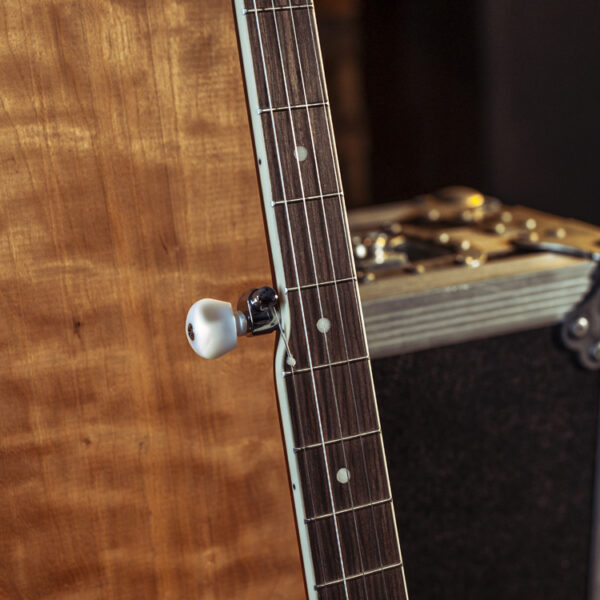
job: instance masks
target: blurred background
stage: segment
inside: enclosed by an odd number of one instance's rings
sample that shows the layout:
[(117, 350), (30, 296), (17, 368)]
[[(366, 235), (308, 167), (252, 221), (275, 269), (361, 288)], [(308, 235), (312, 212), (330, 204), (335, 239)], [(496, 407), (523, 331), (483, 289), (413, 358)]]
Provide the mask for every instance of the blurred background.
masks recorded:
[[(553, 0), (426, 0), (318, 0), (319, 23), (348, 208), (402, 200), (451, 184), (469, 185), (510, 204), (518, 204), (600, 225), (597, 176), (600, 151), (600, 3), (596, 0), (565, 1)], [(466, 598), (540, 599), (585, 598), (599, 374), (577, 369), (553, 341), (554, 332), (548, 328), (372, 361), (389, 462), (410, 595), (415, 598)]]
[(319, 0), (317, 7), (334, 119), (349, 207), (400, 200), (450, 184), (471, 185), (510, 204), (521, 204), (600, 225), (597, 178), (600, 149), (600, 4), (595, 0), (580, 0), (576, 3), (556, 0), (465, 0), (458, 4), (449, 0), (398, 0), (390, 3), (361, 0)]

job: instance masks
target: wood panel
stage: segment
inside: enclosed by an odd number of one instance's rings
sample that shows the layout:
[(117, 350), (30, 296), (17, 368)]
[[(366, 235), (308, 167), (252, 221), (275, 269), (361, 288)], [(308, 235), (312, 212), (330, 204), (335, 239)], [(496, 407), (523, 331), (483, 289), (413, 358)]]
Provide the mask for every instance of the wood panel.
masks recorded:
[(304, 594), (272, 381), (273, 339), (243, 340), (239, 351), (214, 363), (202, 362), (188, 347), (183, 330), (186, 310), (199, 295), (235, 299), (244, 288), (271, 281), (230, 3), (219, 0), (13, 0), (0, 6), (0, 125), (1, 202), (0, 387), (0, 598), (115, 599), (297, 599)]

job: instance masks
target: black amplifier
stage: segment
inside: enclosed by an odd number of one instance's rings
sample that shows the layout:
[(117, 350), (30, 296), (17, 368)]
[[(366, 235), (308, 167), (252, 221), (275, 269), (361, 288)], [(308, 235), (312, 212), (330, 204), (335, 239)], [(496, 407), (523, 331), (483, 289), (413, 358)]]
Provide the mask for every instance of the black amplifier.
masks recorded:
[(600, 386), (600, 294), (596, 283), (600, 253), (600, 228), (517, 206), (508, 206), (468, 188), (450, 188), (406, 202), (355, 211), (349, 217), (365, 318), (410, 596), (414, 599), (566, 600), (600, 597), (596, 565), (597, 530), (594, 524), (594, 494)]

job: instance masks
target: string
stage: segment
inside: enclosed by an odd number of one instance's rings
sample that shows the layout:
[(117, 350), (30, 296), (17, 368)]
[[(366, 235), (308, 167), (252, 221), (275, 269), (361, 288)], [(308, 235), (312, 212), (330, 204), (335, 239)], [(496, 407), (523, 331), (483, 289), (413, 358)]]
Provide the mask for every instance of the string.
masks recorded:
[[(349, 354), (342, 314), (334, 262), (327, 226), (327, 221), (318, 164), (313, 140), (313, 150), (315, 154), (315, 164), (320, 193), (322, 198), (321, 205), (326, 231), (333, 272), (334, 285), (339, 307), (345, 353), (348, 360)], [(359, 438), (364, 471), (367, 482), (368, 499), (370, 506), (371, 518), (380, 567), (384, 566), (379, 537), (377, 528), (370, 483), (369, 470), (364, 448), (364, 438)], [(336, 163), (333, 155), (332, 142), (327, 111), (325, 110), (325, 116), (330, 147), (332, 154), (332, 165), (336, 172), (335, 181), (341, 215), (346, 214), (341, 204), (341, 179), (339, 173), (336, 169)], [(357, 429), (360, 431), (360, 420), (357, 399), (351, 365), (347, 362), (347, 367), (350, 384)], [(321, 73), (317, 62), (317, 70), (322, 99), (325, 103), (323, 107), (325, 109), (329, 106), (328, 97), (326, 101), (325, 86), (321, 78)], [(381, 574), (386, 597), (389, 597), (385, 575)], [(294, 17), (292, 13), (292, 24), (297, 46), (297, 38)], [(300, 56), (298, 52), (298, 58), (300, 69), (300, 75), (303, 81), (303, 73)], [(346, 231), (345, 240), (346, 248), (348, 248), (348, 236)], [(353, 261), (352, 256), (348, 256), (349, 262), (352, 268)], [(309, 15), (309, 24), (312, 33), (312, 23)], [(314, 35), (312, 35), (313, 49), (315, 48)], [(307, 108), (307, 115), (310, 123), (310, 112)], [(353, 289), (356, 296), (356, 288), (354, 283)], [(309, 103), (305, 95), (305, 104)]]
[[(328, 103), (324, 108), (328, 125), (327, 130), (331, 157), (336, 169), (336, 184), (340, 209), (343, 216), (346, 233), (345, 238), (345, 245), (352, 272), (356, 276), (353, 255), (350, 244), (350, 231), (345, 210), (343, 210), (340, 169), (335, 146), (335, 139), (331, 130), (332, 124), (331, 111)], [(322, 77), (323, 69), (320, 46), (313, 13), (312, 17), (309, 21), (313, 50), (316, 62), (320, 67), (317, 71), (320, 86), (323, 96), (325, 93), (325, 85)], [(384, 446), (382, 442), (380, 418), (377, 403), (373, 401), (377, 427), (380, 431), (379, 435), (384, 469), (389, 496), (391, 497), (391, 489)], [(408, 597), (402, 557), (397, 528), (395, 513), (393, 503), (390, 504), (397, 550), (400, 563), (405, 596)], [(358, 286), (356, 278), (354, 284), (354, 296), (363, 335), (364, 344), (368, 351), (362, 308), (358, 291)], [(376, 397), (371, 368), (370, 359), (368, 365), (372, 399)], [(349, 368), (349, 375), (352, 382), (352, 374)], [(373, 510), (372, 518), (375, 519)], [(385, 575), (383, 579), (385, 586)]]
[[(335, 291), (343, 341), (347, 362), (350, 357), (344, 324), (344, 317), (341, 305), (334, 258), (329, 235), (329, 229), (325, 210), (323, 190), (309, 105), (296, 28), (293, 8), (290, 5), (289, 10), (303, 95), (311, 142), (320, 201), (322, 211), (330, 263), (332, 271), (332, 278)], [(365, 454), (363, 437), (359, 437), (363, 464), (363, 468), (367, 484), (368, 495), (373, 521), (373, 529), (376, 541), (380, 566), (384, 566), (374, 516), (367, 463)], [(335, 381), (333, 375), (333, 368), (329, 366), (330, 376), (333, 390), (334, 400), (344, 462), (347, 466), (347, 458), (343, 439), (344, 435), (336, 389)], [(369, 595), (366, 583), (365, 567), (362, 555), (361, 544), (354, 509), (352, 512), (359, 556), (363, 587), (367, 600)], [(348, 361), (347, 366), (350, 376), (351, 390), (356, 420), (357, 431), (360, 432), (360, 420), (358, 414), (357, 400), (352, 377), (350, 364)], [(348, 488), (352, 509), (355, 505), (352, 490), (352, 485), (349, 481)], [(321, 85), (321, 102), (327, 103), (325, 91)], [(317, 293), (319, 289), (317, 273), (315, 267), (315, 280), (317, 284)], [(325, 338), (329, 363), (330, 361), (327, 338)], [(310, 240), (310, 225), (307, 216), (307, 225)], [(386, 597), (388, 597), (387, 588), (383, 577)], [(290, 108), (290, 120), (293, 128), (293, 121)], [(304, 189), (301, 196), (305, 198)], [(282, 61), (282, 70), (284, 70), (283, 59)], [(287, 97), (288, 105), (291, 103)], [(338, 182), (336, 176), (336, 187)]]
[[(310, 223), (308, 216), (304, 184), (298, 151), (296, 153), (296, 161), (303, 205), (307, 227), (312, 266), (315, 278), (317, 296), (321, 318), (324, 317), (313, 245)], [(333, 392), (333, 397), (340, 436), (340, 440), (344, 465), (348, 466), (346, 450), (335, 381), (333, 375), (332, 361), (326, 334), (324, 338), (329, 373)], [(286, 75), (278, 23), (275, 11), (273, 11), (273, 16), (286, 98), (294, 147), (298, 148), (288, 84)], [(352, 485), (349, 481), (348, 490), (350, 498), (351, 511), (357, 542), (358, 554), (360, 565), (360, 572), (363, 576), (363, 586), (367, 600), (369, 596), (366, 584), (366, 578), (356, 514), (354, 510), (355, 504), (352, 489)], [(310, 114), (308, 114), (308, 122), (320, 193), (321, 202), (323, 200), (323, 195), (317, 163), (315, 143)], [(290, 11), (300, 71), (302, 72), (301, 60), (299, 54), (298, 41), (293, 20), (292, 7)], [(349, 359), (343, 324), (343, 317), (338, 292), (337, 301), (346, 350), (346, 359)], [(301, 86), (303, 91), (307, 113), (309, 113), (307, 93), (303, 76), (301, 76)], [(335, 282), (335, 269), (331, 247), (329, 246), (330, 261)], [(363, 456), (363, 463), (366, 467), (366, 459), (364, 455), (364, 446), (361, 439), (361, 449)], [(369, 485), (368, 473), (365, 468), (365, 474)], [(273, 0), (271, 8), (275, 8)], [(383, 566), (382, 561), (379, 566)]]
[[(335, 139), (331, 130), (332, 125), (331, 112), (328, 101), (323, 107), (327, 123), (327, 131), (332, 162), (336, 171), (335, 179), (338, 196), (340, 211), (343, 216), (346, 235), (344, 236), (347, 254), (353, 275), (356, 277), (353, 256), (349, 242), (350, 238), (347, 217), (342, 201), (341, 178), (335, 145)], [(317, 67), (317, 73), (322, 96), (325, 102), (325, 84), (322, 77), (323, 69), (320, 48), (313, 11), (312, 18), (309, 17), (309, 25), (311, 33), (313, 51)], [(368, 349), (365, 333), (364, 321), (356, 278), (353, 286), (354, 296), (362, 330), (365, 347)], [(403, 563), (397, 529), (393, 503), (391, 503), (391, 507), (396, 545), (400, 562)], [(389, 495), (391, 498), (391, 489), (381, 434), (379, 433), (383, 462), (383, 466), (386, 478)], [(348, 363), (348, 372), (351, 384), (355, 409), (356, 411), (356, 400), (354, 396), (354, 387), (351, 367)], [(374, 405), (377, 427), (381, 433), (380, 418), (377, 404), (374, 400)], [(373, 400), (375, 398), (375, 392), (369, 359), (368, 366)], [(381, 567), (383, 563), (378, 537), (377, 545)], [(407, 595), (406, 584), (403, 567), (401, 567), (402, 575), (406, 597)], [(374, 507), (371, 505), (372, 518), (375, 526)], [(385, 575), (381, 574), (383, 580), (387, 596), (387, 586), (385, 580)], [(377, 531), (375, 527), (376, 536)]]
[[(293, 375), (291, 381), (293, 389), (294, 402), (296, 407), (296, 413), (299, 423), (299, 438), (298, 442), (301, 447), (307, 446), (307, 443), (304, 431), (302, 412), (300, 409), (298, 391), (296, 385), (296, 381)], [(291, 351), (286, 334), (279, 316), (279, 311), (276, 311), (275, 314), (278, 326), (287, 351), (288, 359), (288, 364), (292, 369), (296, 362)], [(312, 480), (309, 476), (308, 481), (309, 495), (312, 514), (316, 514), (313, 491)], [(324, 571), (323, 556), (323, 549), (320, 537), (317, 535), (317, 542), (319, 554), (319, 559), (322, 571)], [(306, 453), (302, 453), (304, 466), (308, 473), (308, 465)]]
[[(301, 167), (300, 166), (300, 155), (296, 151), (296, 166), (298, 171), (298, 175), (302, 200), (307, 224), (307, 230), (309, 241), (309, 247), (311, 254), (311, 259), (316, 285), (316, 290), (320, 316), (324, 317), (322, 301), (318, 284), (318, 277), (310, 228), (305, 197), (305, 190)], [(284, 62), (278, 23), (275, 11), (273, 11), (273, 18), (282, 73), (286, 100), (289, 116), (292, 136), (294, 148), (298, 148), (297, 138), (291, 106), (291, 103)], [(329, 367), (330, 375), (332, 382), (334, 401), (337, 411), (338, 422), (340, 423), (340, 437), (342, 437), (341, 423), (339, 419), (339, 410), (336, 392), (331, 367)], [(323, 439), (324, 464), (328, 481), (330, 481), (329, 465), (326, 459), (326, 452), (325, 443)], [(325, 338), (325, 345), (328, 365), (332, 362), (326, 336)], [(334, 499), (332, 495), (331, 499), (332, 509), (332, 515), (336, 521), (336, 509)], [(342, 449), (344, 464), (348, 464), (343, 441), (342, 442)], [(356, 520), (356, 515), (352, 512), (356, 534), (358, 539), (358, 530)], [(361, 566), (361, 571), (364, 572), (363, 560), (359, 545), (359, 555)], [(344, 587), (347, 595), (347, 587), (344, 570), (342, 570), (342, 578), (344, 582)], [(317, 391), (315, 393), (315, 402), (319, 411), (318, 406), (319, 400)], [(350, 486), (349, 488), (352, 508), (354, 505)], [(298, 280), (298, 288), (300, 291), (300, 283)], [(272, 8), (275, 8), (273, 0), (272, 1)], [(290, 241), (293, 245), (293, 237)], [(343, 556), (342, 558), (342, 568), (343, 566)]]
[[(345, 571), (338, 524), (335, 512), (335, 506), (326, 450), (323, 427), (319, 406), (312, 358), (300, 283), (298, 268), (293, 240), (287, 197), (277, 134), (274, 117), (274, 111), (270, 110), (271, 120), (277, 160), (284, 203), (286, 218), (297, 288), (305, 340), (307, 348), (307, 354), (315, 404), (326, 474), (328, 490), (332, 511), (338, 552), (342, 577), (344, 585), (346, 599), (348, 600), (348, 590), (345, 575)], [(253, 0), (254, 11), (266, 89), (268, 105), (271, 110), (273, 107), (267, 72), (265, 56), (257, 9), (256, 0)], [(294, 374), (292, 367), (292, 378)]]
[[(339, 312), (346, 358), (349, 359), (349, 354), (342, 313), (337, 279), (330, 240), (324, 203), (323, 191), (319, 167), (316, 155), (316, 150), (312, 128), (312, 121), (309, 110), (301, 58), (299, 53), (298, 40), (293, 12), (290, 6), (290, 13), (296, 48), (296, 51), (304, 95), (304, 104), (307, 106), (306, 111), (311, 135), (311, 139), (315, 161), (315, 166), (323, 216), (326, 230), (326, 236), (332, 268), (334, 285), (338, 303), (338, 308)], [(383, 567), (383, 559), (381, 553), (379, 538), (376, 527), (374, 510), (370, 487), (369, 474), (364, 448), (364, 440), (360, 436), (359, 441), (361, 447), (361, 451), (364, 471), (367, 482), (367, 487), (369, 499), (369, 504), (371, 504), (371, 515), (373, 523), (373, 529), (375, 536), (380, 567)], [(356, 393), (353, 380), (351, 366), (347, 362), (348, 373), (349, 375), (357, 429), (360, 431), (360, 422), (357, 403)], [(321, 99), (325, 104), (324, 108), (329, 104), (326, 100), (324, 87), (319, 72), (319, 81), (321, 89)], [(383, 576), (386, 598), (388, 594), (387, 586), (385, 582), (385, 576)], [(338, 177), (336, 177), (337, 192), (340, 194), (339, 183)], [(340, 424), (340, 438), (343, 435)], [(365, 585), (365, 593), (368, 594)], [(360, 540), (359, 543), (359, 552), (360, 550)], [(317, 63), (317, 71), (319, 66)], [(364, 565), (362, 569), (364, 573)]]
[(277, 326), (283, 339), (286, 350), (288, 357), (288, 364), (291, 366), (295, 365), (296, 361), (291, 351), (288, 341), (287, 336), (284, 330), (283, 325), (280, 319), (278, 311), (275, 311), (275, 319), (277, 323)]

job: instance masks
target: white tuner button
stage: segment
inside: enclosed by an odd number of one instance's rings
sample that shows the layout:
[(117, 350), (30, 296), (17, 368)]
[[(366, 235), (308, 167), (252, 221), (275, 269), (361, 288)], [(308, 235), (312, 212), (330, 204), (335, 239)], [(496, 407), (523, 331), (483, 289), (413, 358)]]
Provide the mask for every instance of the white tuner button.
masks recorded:
[(237, 345), (237, 335), (245, 335), (247, 328), (246, 317), (238, 311), (234, 311), (230, 303), (211, 299), (202, 299), (193, 304), (188, 313), (186, 321), (186, 336), (193, 350), (202, 357), (208, 359), (215, 359), (234, 349)]

